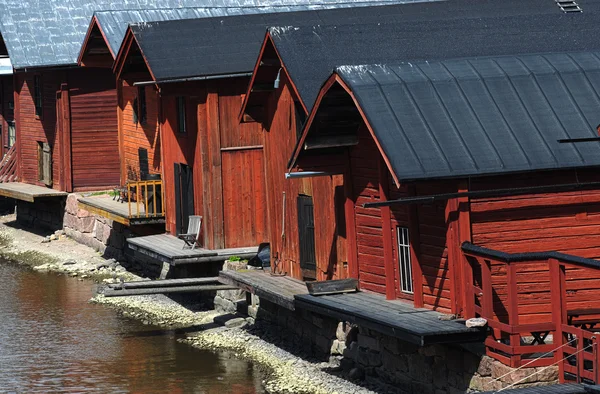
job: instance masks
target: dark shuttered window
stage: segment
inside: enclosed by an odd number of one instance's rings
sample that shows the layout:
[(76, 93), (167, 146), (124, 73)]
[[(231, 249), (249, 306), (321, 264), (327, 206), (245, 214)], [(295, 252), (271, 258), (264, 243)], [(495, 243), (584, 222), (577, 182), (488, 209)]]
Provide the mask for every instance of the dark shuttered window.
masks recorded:
[(177, 124), (178, 132), (181, 133), (186, 133), (187, 129), (186, 128), (186, 102), (185, 97), (178, 96), (176, 99), (177, 120)]
[(138, 120), (140, 124), (145, 124), (147, 119), (146, 98), (146, 96), (145, 87), (141, 86), (139, 87), (138, 88), (138, 115), (137, 113)]

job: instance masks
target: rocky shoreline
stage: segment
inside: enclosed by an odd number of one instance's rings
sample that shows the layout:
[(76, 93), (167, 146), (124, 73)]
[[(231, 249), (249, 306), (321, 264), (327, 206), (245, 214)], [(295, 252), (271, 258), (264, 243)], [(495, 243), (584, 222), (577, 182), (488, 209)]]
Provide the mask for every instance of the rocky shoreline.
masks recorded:
[[(338, 376), (340, 369), (335, 360), (326, 363), (300, 357), (283, 349), (269, 335), (269, 330), (274, 329), (263, 323), (254, 324), (254, 319), (236, 316), (225, 316), (214, 310), (196, 311), (163, 295), (120, 297), (108, 298), (97, 294), (89, 301), (111, 307), (124, 316), (168, 329), (182, 329), (186, 336), (181, 341), (201, 349), (233, 351), (236, 355), (259, 365), (265, 371), (264, 388), (269, 393), (293, 393), (314, 394), (337, 393), (375, 393)], [(112, 259), (105, 259), (90, 247), (77, 243), (60, 231), (50, 236), (33, 233), (18, 226), (14, 215), (0, 216), (0, 258), (11, 262), (28, 266), (40, 272), (52, 272), (77, 277), (81, 280), (92, 280), (98, 284), (145, 279), (127, 271), (121, 263)]]

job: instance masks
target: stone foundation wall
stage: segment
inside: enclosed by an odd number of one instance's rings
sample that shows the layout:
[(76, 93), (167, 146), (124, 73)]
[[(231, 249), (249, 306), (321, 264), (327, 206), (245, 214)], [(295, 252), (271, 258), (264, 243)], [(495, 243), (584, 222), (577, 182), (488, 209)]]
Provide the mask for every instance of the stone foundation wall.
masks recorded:
[(292, 348), (321, 359), (338, 362), (346, 377), (352, 380), (361, 380), (384, 387), (386, 392), (443, 394), (498, 390), (527, 378), (514, 387), (521, 387), (554, 384), (558, 382), (558, 368), (524, 368), (512, 373), (513, 369), (485, 355), (483, 344), (459, 345), (433, 345), (421, 347), (369, 329), (303, 310), (291, 311), (252, 295), (244, 295), (239, 291), (219, 292), (215, 300), (215, 307), (228, 313), (245, 311), (257, 321), (266, 321), (277, 326), (280, 337), (289, 342)]
[(104, 255), (104, 257), (120, 260), (125, 258), (124, 252), (126, 245), (125, 240), (132, 235), (131, 230), (126, 226), (114, 221), (79, 208), (77, 201), (80, 196), (76, 194), (69, 194), (66, 200), (63, 219), (64, 230), (67, 235), (76, 241), (91, 247)]
[(48, 199), (39, 199), (32, 203), (19, 200), (16, 201), (17, 222), (23, 226), (43, 230), (52, 231), (61, 230), (63, 227), (63, 216), (66, 200), (65, 198), (52, 198)]

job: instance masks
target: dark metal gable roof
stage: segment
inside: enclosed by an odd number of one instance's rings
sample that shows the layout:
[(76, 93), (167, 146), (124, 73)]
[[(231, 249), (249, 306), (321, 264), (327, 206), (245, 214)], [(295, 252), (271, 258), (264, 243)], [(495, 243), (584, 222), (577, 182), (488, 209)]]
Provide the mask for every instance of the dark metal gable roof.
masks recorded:
[[(300, 0), (295, 2), (288, 1), (284, 2), (271, 2), (267, 5), (246, 6), (236, 5), (217, 7), (207, 7), (147, 9), (108, 11), (99, 11), (94, 14), (101, 29), (104, 33), (111, 51), (116, 54), (119, 50), (128, 26), (135, 23), (166, 21), (242, 15), (249, 15), (267, 13), (277, 13), (325, 9), (334, 9), (383, 5), (388, 5), (392, 2), (407, 2), (405, 1), (375, 0), (354, 0), (342, 2)], [(421, 0), (425, 2), (434, 0)]]
[(348, 23), (357, 23), (365, 18), (378, 18), (388, 14), (397, 14), (405, 2), (414, 3), (414, 0), (397, 1), (402, 5), (286, 12), (221, 17), (132, 24), (131, 30), (156, 80), (161, 81), (188, 77), (229, 74), (251, 72), (268, 26), (277, 25), (316, 25), (344, 21)]
[[(151, 10), (165, 8), (216, 7), (238, 7), (242, 9), (266, 6), (263, 0), (129, 0), (125, 1), (111, 0), (0, 0), (0, 30), (15, 68), (75, 65), (91, 18), (95, 11), (126, 10)], [(268, 4), (272, 7), (293, 7), (299, 5), (310, 6), (314, 4), (325, 4), (332, 7), (339, 7), (336, 0), (270, 0)], [(345, 6), (356, 4), (354, 0), (343, 0)], [(369, 3), (369, 0), (356, 0), (357, 3)]]
[(403, 8), (400, 14), (382, 17), (374, 21), (366, 17), (358, 23), (348, 23), (325, 26), (299, 26), (293, 29), (270, 28), (270, 36), (305, 105), (310, 110), (324, 81), (337, 66), (396, 62), (408, 60), (438, 60), (463, 57), (506, 55), (563, 51), (578, 51), (600, 48), (598, 29), (600, 2), (581, 2), (584, 13), (563, 14), (553, 1), (531, 0), (524, 2), (520, 0), (458, 0), (435, 3), (410, 5)]
[(394, 65), (342, 66), (336, 72), (350, 89), (367, 119), (398, 181), (469, 176), (539, 170), (600, 166), (600, 142), (572, 143), (558, 143), (559, 139), (597, 137), (596, 127), (600, 122), (600, 52), (479, 58), (433, 62), (405, 63)]

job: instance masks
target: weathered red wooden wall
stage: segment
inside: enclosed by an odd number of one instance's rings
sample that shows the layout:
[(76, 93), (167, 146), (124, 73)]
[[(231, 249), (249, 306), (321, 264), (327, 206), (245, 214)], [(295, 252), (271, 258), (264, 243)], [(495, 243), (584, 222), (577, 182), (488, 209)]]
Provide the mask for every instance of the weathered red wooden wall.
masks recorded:
[(346, 248), (345, 225), (343, 208), (344, 198), (343, 178), (341, 175), (310, 178), (285, 179), (289, 159), (296, 144), (297, 133), (296, 126), (294, 96), (284, 73), (282, 73), (280, 87), (270, 96), (266, 105), (266, 122), (263, 141), (265, 152), (265, 170), (267, 195), (268, 217), (272, 263), (277, 260), (278, 269), (297, 279), (303, 279), (300, 263), (297, 200), (297, 196), (302, 195), (312, 196), (313, 200), (315, 232), (315, 255), (317, 266), (317, 280), (348, 278), (348, 260)]
[(146, 93), (146, 122), (141, 125), (139, 121), (134, 123), (134, 112), (133, 105), (138, 93), (138, 88), (131, 83), (121, 80), (119, 105), (120, 107), (120, 135), (121, 141), (120, 145), (121, 153), (121, 181), (134, 180), (140, 179), (140, 165), (138, 152), (140, 147), (148, 151), (148, 164), (150, 173), (161, 173), (161, 161), (159, 123), (158, 119), (159, 115), (159, 106), (158, 93), (153, 86), (148, 86), (144, 88)]
[(16, 73), (16, 92), (15, 114), (17, 133), (17, 146), (19, 161), (19, 172), (21, 181), (32, 184), (43, 185), (39, 180), (38, 167), (38, 142), (48, 143), (52, 147), (53, 169), (53, 188), (58, 189), (60, 180), (59, 170), (62, 163), (60, 159), (61, 150), (57, 140), (56, 125), (56, 93), (60, 88), (61, 83), (66, 82), (66, 71), (47, 71), (40, 74), (43, 87), (43, 114), (41, 118), (36, 117), (33, 96), (33, 87), (34, 73)]
[(14, 84), (12, 75), (0, 76), (0, 123), (2, 130), (2, 134), (0, 144), (0, 153), (3, 154), (6, 152), (6, 148), (8, 144), (8, 123), (14, 120), (14, 112), (9, 103), (14, 103), (14, 93), (13, 95)]
[[(600, 258), (600, 190), (578, 191), (471, 200), (471, 216), (473, 239), (475, 244), (511, 253), (528, 252), (557, 251), (578, 256), (596, 259)], [(521, 285), (519, 289), (519, 305), (520, 323), (535, 322), (547, 319), (550, 313), (549, 277), (547, 267), (541, 264), (520, 268), (518, 274)], [(470, 186), (474, 189), (512, 187), (582, 182), (592, 180), (598, 182), (600, 178), (594, 171), (580, 171), (576, 175), (574, 171), (554, 172), (474, 180)], [(600, 293), (600, 270), (588, 269), (569, 269), (566, 274), (567, 284), (567, 305), (569, 309), (590, 307), (597, 304)], [(506, 308), (506, 273), (502, 266), (495, 266), (493, 272), (493, 282), (496, 287), (496, 313), (504, 317)]]
[[(39, 181), (38, 166), (38, 142), (47, 143), (51, 146), (52, 154), (53, 189), (61, 189), (61, 183), (68, 192), (74, 187), (81, 190), (108, 187), (119, 184), (119, 166), (115, 79), (107, 69), (77, 68), (62, 71), (29, 72), (16, 74), (16, 94), (15, 113), (20, 176), (22, 181), (33, 184), (44, 185)], [(35, 74), (40, 75), (43, 88), (43, 113), (41, 117), (36, 117), (33, 99), (33, 82)], [(65, 127), (70, 127), (70, 144), (65, 144), (64, 135), (61, 140), (61, 131)], [(63, 93), (62, 105), (57, 109), (57, 94), (63, 85), (68, 93)], [(61, 121), (57, 123), (57, 110), (61, 111)], [(64, 162), (67, 157), (71, 158), (69, 163)], [(67, 174), (70, 166), (71, 175)], [(65, 180), (70, 185), (64, 186)]]
[(102, 68), (93, 69), (83, 68), (70, 71), (68, 77), (71, 123), (71, 152), (72, 184), (74, 190), (115, 186), (120, 183), (120, 170), (118, 148), (117, 99), (114, 76), (108, 69)]
[[(163, 159), (167, 224), (167, 231), (176, 232), (174, 179), (173, 170), (174, 163), (181, 163), (191, 166), (193, 171), (195, 200), (194, 206), (196, 214), (203, 215), (203, 230), (206, 248), (219, 248), (251, 246), (268, 240), (263, 151), (260, 125), (256, 123), (241, 125), (236, 121), (242, 102), (242, 96), (248, 80), (244, 78), (218, 81), (181, 84), (165, 87), (161, 93), (163, 120), (162, 129)], [(188, 128), (185, 134), (178, 133), (176, 126), (176, 96), (186, 96)]]

